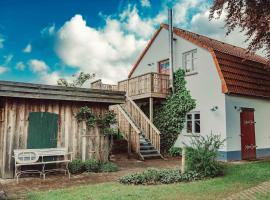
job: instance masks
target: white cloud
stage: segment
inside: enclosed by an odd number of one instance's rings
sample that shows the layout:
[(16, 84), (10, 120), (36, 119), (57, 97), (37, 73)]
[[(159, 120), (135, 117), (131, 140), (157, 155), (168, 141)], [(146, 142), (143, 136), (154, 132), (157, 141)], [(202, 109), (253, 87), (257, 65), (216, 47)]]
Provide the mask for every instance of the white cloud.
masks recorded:
[(8, 65), (12, 60), (14, 56), (12, 55), (14, 54), (9, 54), (5, 56), (4, 57), (4, 65)]
[[(39, 82), (43, 83), (44, 84), (52, 85), (56, 85), (58, 80), (60, 79), (59, 72), (55, 72), (57, 71), (51, 73), (45, 72), (41, 72), (39, 75)], [(61, 78), (63, 78), (62, 76)]]
[(1, 34), (0, 35), (0, 49), (4, 47), (4, 44), (5, 40)]
[(53, 25), (45, 27), (45, 28), (41, 30), (41, 35), (54, 35), (55, 33), (55, 28), (56, 30), (55, 25), (54, 23)]
[(155, 25), (159, 24), (155, 21), (155, 18), (151, 19), (150, 18), (146, 18), (142, 19), (139, 15), (138, 9), (134, 6), (129, 5), (127, 9), (120, 15), (121, 19), (121, 22), (123, 22), (125, 30), (136, 35), (136, 36), (144, 38), (148, 38), (152, 35), (155, 30)]
[(25, 66), (23, 62), (21, 61), (19, 62), (17, 62), (16, 65), (16, 69), (20, 71), (23, 71), (25, 68)]
[(151, 5), (150, 0), (141, 0), (141, 6), (143, 7), (147, 7), (147, 8), (151, 7)]
[(41, 60), (35, 59), (31, 59), (30, 61), (29, 59), (28, 65), (29, 65), (32, 72), (36, 73), (47, 72), (49, 69), (48, 65), (43, 61)]
[(8, 71), (8, 68), (5, 66), (0, 66), (0, 74), (2, 74)]
[(192, 17), (191, 24), (191, 31), (208, 36), (208, 37), (222, 41), (231, 44), (245, 48), (247, 47), (247, 43), (244, 43), (246, 37), (243, 32), (240, 32), (240, 29), (237, 29), (227, 36), (226, 35), (226, 29), (224, 28), (225, 22), (224, 23), (225, 17), (225, 13), (222, 14), (221, 18), (217, 20), (213, 20), (209, 21), (209, 10), (205, 11), (197, 14)]
[(81, 15), (76, 15), (65, 23), (61, 29), (57, 32), (57, 39), (56, 52), (65, 64), (78, 68), (83, 72), (94, 73), (100, 78), (110, 83), (116, 80), (126, 79), (130, 67), (142, 49), (146, 44), (146, 40), (142, 39), (136, 39), (135, 34), (125, 33), (119, 21), (107, 17), (105, 28), (101, 29), (96, 29), (87, 25), (86, 22)]
[(28, 44), (27, 45), (22, 51), (25, 53), (30, 53), (32, 50), (32, 45), (30, 43)]

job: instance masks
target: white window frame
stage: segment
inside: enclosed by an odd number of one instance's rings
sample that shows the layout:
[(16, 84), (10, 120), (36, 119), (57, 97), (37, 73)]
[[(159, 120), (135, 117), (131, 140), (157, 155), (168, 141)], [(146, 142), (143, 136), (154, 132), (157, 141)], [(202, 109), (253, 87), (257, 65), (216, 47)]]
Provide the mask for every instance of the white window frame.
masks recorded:
[[(197, 49), (194, 49), (183, 53), (182, 56), (182, 58), (183, 68), (186, 73), (187, 74), (191, 74), (195, 72), (196, 72), (196, 67), (197, 53)], [(188, 72), (187, 65), (187, 56), (190, 55), (191, 57), (191, 61), (190, 59), (191, 65), (191, 67), (189, 71)]]
[[(199, 111), (193, 111), (195, 112), (191, 112), (187, 113), (186, 117), (186, 125), (185, 130), (186, 128), (186, 133), (196, 134), (200, 134), (201, 132), (201, 116)], [(196, 121), (199, 121), (200, 123), (200, 132), (195, 132), (195, 129)], [(192, 125), (192, 131), (190, 132), (188, 132), (187, 127), (188, 129), (187, 122), (189, 121), (191, 121)], [(199, 114), (200, 118), (199, 119), (195, 119), (195, 115), (198, 114)], [(188, 119), (187, 116), (190, 115), (191, 115), (191, 120)]]

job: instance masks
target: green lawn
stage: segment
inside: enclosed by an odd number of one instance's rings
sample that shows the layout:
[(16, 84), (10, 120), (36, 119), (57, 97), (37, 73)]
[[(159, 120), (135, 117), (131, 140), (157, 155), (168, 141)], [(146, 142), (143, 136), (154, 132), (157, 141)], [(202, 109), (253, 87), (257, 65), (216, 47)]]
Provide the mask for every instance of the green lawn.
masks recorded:
[[(84, 186), (52, 191), (48, 192), (30, 193), (28, 196), (30, 200), (43, 199), (49, 200), (58, 199), (72, 200), (75, 199), (100, 200), (135, 200), (139, 199), (150, 200), (173, 200), (184, 199), (188, 200), (193, 199), (220, 199), (226, 197), (231, 194), (238, 192), (242, 190), (256, 185), (263, 181), (270, 180), (270, 161), (266, 162), (255, 162), (246, 164), (232, 165), (228, 165), (225, 176), (218, 178), (188, 183), (183, 183), (167, 185), (141, 186), (134, 186), (124, 185), (117, 183), (108, 183)], [(268, 199), (268, 196), (262, 196), (261, 199)]]

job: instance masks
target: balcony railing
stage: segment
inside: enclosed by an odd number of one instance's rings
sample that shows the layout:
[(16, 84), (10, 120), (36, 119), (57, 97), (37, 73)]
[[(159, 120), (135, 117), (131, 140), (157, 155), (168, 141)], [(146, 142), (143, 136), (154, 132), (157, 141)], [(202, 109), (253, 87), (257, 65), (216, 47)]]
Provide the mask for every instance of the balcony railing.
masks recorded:
[(100, 79), (96, 81), (91, 83), (91, 88), (94, 89), (108, 90), (113, 91), (118, 91), (118, 85), (103, 84), (101, 80), (102, 79)]
[(120, 91), (124, 91), (128, 93), (126, 94), (134, 99), (136, 99), (149, 97), (166, 98), (170, 92), (170, 82), (169, 75), (164, 74), (152, 73), (148, 73), (143, 75), (142, 75), (118, 82), (118, 88)]

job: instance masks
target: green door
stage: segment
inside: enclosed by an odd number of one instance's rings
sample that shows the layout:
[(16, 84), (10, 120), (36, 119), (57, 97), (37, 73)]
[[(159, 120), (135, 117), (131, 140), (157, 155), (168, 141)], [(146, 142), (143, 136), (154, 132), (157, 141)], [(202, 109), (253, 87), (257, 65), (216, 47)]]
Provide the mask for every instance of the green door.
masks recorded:
[(29, 115), (29, 123), (28, 132), (27, 147), (28, 149), (32, 149), (39, 148), (37, 149), (44, 148), (56, 148), (57, 146), (58, 121), (58, 115), (53, 113), (43, 112), (31, 112)]

